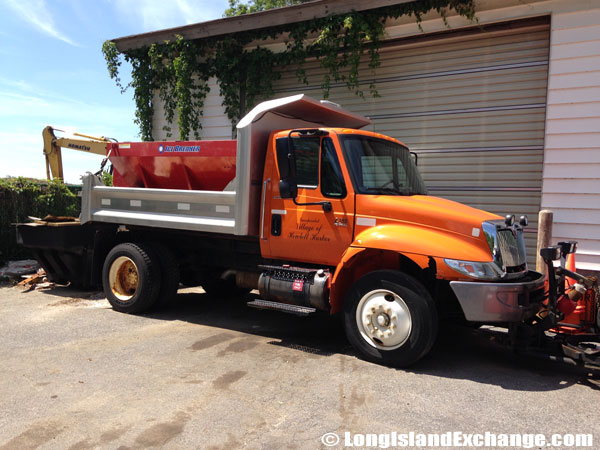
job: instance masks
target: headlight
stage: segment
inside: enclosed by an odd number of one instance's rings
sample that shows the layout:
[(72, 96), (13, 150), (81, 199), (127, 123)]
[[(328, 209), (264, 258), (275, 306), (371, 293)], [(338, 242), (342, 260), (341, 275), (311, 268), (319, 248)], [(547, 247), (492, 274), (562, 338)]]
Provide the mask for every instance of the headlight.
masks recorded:
[(497, 280), (503, 277), (504, 273), (495, 262), (478, 262), (444, 259), (445, 263), (454, 270), (464, 275), (481, 280)]

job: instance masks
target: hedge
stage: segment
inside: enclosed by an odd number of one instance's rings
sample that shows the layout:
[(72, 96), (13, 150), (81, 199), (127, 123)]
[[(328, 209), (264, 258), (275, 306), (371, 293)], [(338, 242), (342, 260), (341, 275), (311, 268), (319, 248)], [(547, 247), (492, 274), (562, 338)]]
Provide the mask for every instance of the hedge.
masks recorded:
[(0, 261), (19, 258), (29, 257), (29, 251), (16, 244), (16, 228), (14, 224), (28, 221), (27, 216), (33, 216), (42, 218), (49, 214), (57, 216), (78, 216), (80, 212), (81, 202), (77, 194), (82, 188), (78, 185), (67, 185), (59, 180), (48, 181), (35, 180), (19, 177), (17, 178), (0, 178)]

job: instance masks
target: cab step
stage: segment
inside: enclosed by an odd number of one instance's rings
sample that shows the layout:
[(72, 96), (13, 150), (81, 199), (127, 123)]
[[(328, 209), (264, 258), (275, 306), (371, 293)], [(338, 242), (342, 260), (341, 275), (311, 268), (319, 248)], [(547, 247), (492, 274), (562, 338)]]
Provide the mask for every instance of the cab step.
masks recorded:
[(256, 309), (273, 310), (296, 315), (301, 316), (307, 316), (312, 313), (316, 312), (316, 308), (309, 307), (282, 303), (269, 301), (261, 299), (257, 299), (247, 303), (248, 306)]

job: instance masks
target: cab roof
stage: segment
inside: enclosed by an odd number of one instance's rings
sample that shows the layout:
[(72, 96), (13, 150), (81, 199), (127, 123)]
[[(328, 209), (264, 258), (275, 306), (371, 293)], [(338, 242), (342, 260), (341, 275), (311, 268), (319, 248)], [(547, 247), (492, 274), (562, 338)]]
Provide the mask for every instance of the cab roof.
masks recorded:
[[(330, 133), (334, 133), (338, 135), (342, 135), (347, 134), (367, 136), (390, 141), (401, 145), (405, 147), (408, 146), (399, 140), (383, 134), (371, 131), (359, 129), (350, 128), (330, 127), (319, 127), (318, 130), (325, 131)], [(283, 137), (287, 137), (287, 136), (291, 130), (281, 130), (274, 133), (276, 138)], [(310, 130), (315, 128), (306, 127), (304, 128), (296, 128), (299, 130)]]

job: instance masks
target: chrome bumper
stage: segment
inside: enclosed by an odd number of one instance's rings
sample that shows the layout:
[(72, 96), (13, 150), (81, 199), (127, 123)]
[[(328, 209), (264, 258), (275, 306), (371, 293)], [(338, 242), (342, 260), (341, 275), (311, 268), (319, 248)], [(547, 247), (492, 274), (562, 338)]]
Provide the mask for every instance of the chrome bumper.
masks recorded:
[(539, 309), (544, 299), (544, 288), (545, 276), (537, 272), (529, 271), (524, 281), (496, 283), (484, 282), (472, 282), (452, 281), (450, 284), (460, 304), (466, 319), (475, 322), (518, 322), (533, 316)]

